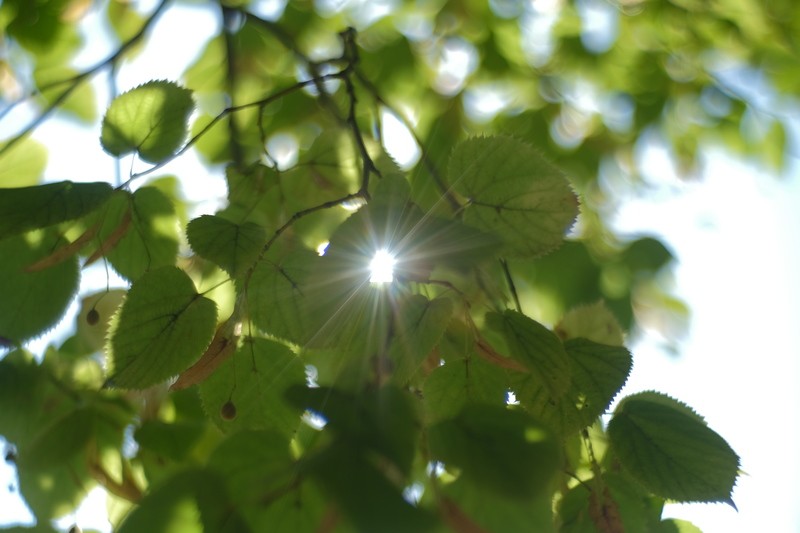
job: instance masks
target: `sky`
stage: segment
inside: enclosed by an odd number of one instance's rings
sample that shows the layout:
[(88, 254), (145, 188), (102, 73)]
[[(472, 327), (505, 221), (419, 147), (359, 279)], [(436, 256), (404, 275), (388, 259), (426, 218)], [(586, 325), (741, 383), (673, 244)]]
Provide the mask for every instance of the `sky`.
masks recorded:
[[(634, 370), (622, 394), (653, 389), (671, 394), (695, 408), (740, 454), (744, 472), (733, 495), (739, 512), (725, 505), (667, 505), (667, 515), (690, 520), (707, 533), (759, 532), (768, 518), (771, 532), (800, 532), (800, 508), (796, 504), (795, 480), (800, 477), (800, 394), (796, 383), (800, 375), (800, 328), (796, 327), (800, 313), (800, 249), (795, 232), (800, 226), (800, 161), (790, 155), (787, 172), (776, 177), (762, 168), (737, 162), (716, 148), (703, 155), (705, 169), (701, 178), (687, 182), (675, 176), (665, 153), (654, 145), (647, 151), (649, 193), (629, 198), (612, 217), (612, 225), (623, 235), (656, 235), (669, 245), (678, 260), (672, 271), (673, 291), (691, 307), (689, 335), (677, 341), (678, 355), (667, 353), (664, 338), (652, 330), (633, 338)], [(156, 25), (151, 44), (137, 59), (120, 70), (118, 85), (121, 92), (151, 79), (176, 79), (207, 37), (217, 32), (217, 22), (196, 8), (183, 6), (166, 14)], [(98, 132), (61, 120), (50, 120), (34, 136), (50, 148), (47, 180), (113, 181), (116, 172), (113, 158), (98, 155)], [(211, 178), (192, 152), (165, 167), (162, 172), (193, 176), (193, 186), (183, 190), (189, 201), (197, 203), (194, 213), (212, 212), (225, 192), (223, 180)], [(2, 489), (15, 483), (13, 470), (5, 463), (0, 464), (0, 525), (31, 518), (15, 492)], [(76, 521), (85, 527), (108, 531), (108, 524), (91, 509), (103, 508), (102, 494), (93, 492), (84, 511), (58, 522), (64, 530)], [(110, 43), (107, 50), (97, 45), (79, 60), (86, 66), (112, 52)], [(83, 289), (105, 287), (105, 275), (84, 275)], [(71, 327), (75, 304), (54, 335), (63, 334)], [(22, 107), (12, 115), (16, 122), (32, 118), (31, 109)], [(107, 94), (107, 84), (102, 77), (94, 83), (101, 102)], [(181, 28), (191, 26), (201, 42), (193, 41)], [(89, 33), (104, 31), (98, 21), (89, 21)], [(41, 351), (46, 340), (32, 346)], [(0, 139), (9, 133), (0, 129)], [(791, 117), (798, 124), (798, 112)]]

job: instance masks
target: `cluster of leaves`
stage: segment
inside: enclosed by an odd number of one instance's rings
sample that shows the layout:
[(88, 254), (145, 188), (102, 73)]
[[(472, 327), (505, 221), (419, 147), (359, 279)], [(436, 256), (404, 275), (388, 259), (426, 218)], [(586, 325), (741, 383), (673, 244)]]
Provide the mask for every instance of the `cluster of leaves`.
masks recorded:
[[(545, 133), (571, 102), (527, 102), (524, 112), (499, 115), (486, 125), (471, 124), (461, 106), (464, 93), (444, 95), (422, 64), (426, 51), (392, 27), (390, 18), (339, 35), (338, 54), (323, 62), (309, 59), (322, 18), (292, 1), (277, 24), (237, 6), (221, 7), (222, 28), (185, 75), (185, 84), (152, 80), (115, 98), (103, 118), (100, 139), (104, 151), (153, 163), (117, 188), (105, 183), (34, 183), (42, 168), (26, 161), (40, 148), (22, 134), (1, 147), (9, 178), (0, 194), (0, 342), (11, 351), (0, 363), (0, 432), (13, 444), (21, 491), (40, 523), (70, 511), (95, 483), (105, 487), (114, 503), (110, 516), (121, 531), (531, 531), (693, 531), (690, 524), (660, 518), (664, 501), (730, 502), (739, 464), (738, 456), (691, 408), (664, 394), (648, 391), (623, 398), (606, 424), (600, 421), (631, 372), (632, 357), (623, 345), (623, 328), (632, 325), (631, 283), (610, 292), (594, 255), (605, 255), (612, 267), (646, 279), (670, 259), (660, 242), (644, 238), (623, 249), (563, 239), (578, 214), (578, 192), (591, 192), (602, 156), (635, 149), (636, 135), (594, 125), (584, 132), (582, 157), (566, 156)], [(462, 37), (480, 48), (486, 82), (503, 81), (522, 88), (559, 86), (557, 64), (608, 76), (635, 102), (635, 133), (669, 121), (672, 92), (705, 91), (709, 79), (604, 72), (615, 65), (658, 65), (675, 43), (652, 41), (646, 46), (615, 46), (598, 68), (583, 68), (592, 55), (570, 42), (577, 34), (565, 15), (553, 64), (532, 78), (518, 41), (520, 28), (484, 6), (447, 5), (436, 16), (435, 48)], [(2, 3), (6, 32), (43, 66), (63, 64), (78, 47), (53, 47), (53, 40), (80, 38), (63, 13), (79, 2)], [(227, 204), (215, 214), (189, 219), (168, 178), (145, 178), (193, 147), (209, 162), (226, 164)], [(84, 78), (115, 62), (139, 41), (167, 3), (141, 22), (116, 1), (107, 10), (122, 43), (116, 54), (92, 70), (38, 84), (44, 115), (56, 110), (86, 110)], [(74, 335), (36, 361), (21, 345), (55, 325), (77, 293), (81, 267), (102, 260), (129, 282), (131, 288), (84, 296)], [(417, 168), (404, 175), (383, 151), (377, 122), (405, 94), (423, 110), (416, 136), (424, 154)], [(623, 16), (619, 35), (641, 32), (665, 11), (703, 11), (686, 2)], [(545, 287), (565, 310), (552, 330), (532, 310), (534, 290)], [(267, 149), (271, 135), (289, 131), (298, 144), (298, 161), (284, 169)], [(368, 264), (379, 249), (396, 257), (393, 283), (371, 283)], [(583, 203), (587, 236), (605, 233), (590, 204)], [(188, 123), (196, 102), (205, 102), (193, 124)], [(779, 60), (781, 45), (763, 52)], [(330, 241), (323, 256), (314, 251), (322, 241)], [(550, 161), (569, 169), (572, 183)], [(463, 130), (484, 134), (464, 140)], [(727, 16), (728, 24), (752, 23)]]

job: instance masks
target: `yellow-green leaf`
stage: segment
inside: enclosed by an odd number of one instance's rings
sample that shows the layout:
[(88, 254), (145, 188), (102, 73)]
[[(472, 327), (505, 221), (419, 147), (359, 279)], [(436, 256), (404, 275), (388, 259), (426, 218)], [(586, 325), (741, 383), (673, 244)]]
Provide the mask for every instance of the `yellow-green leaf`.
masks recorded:
[(107, 348), (110, 368), (109, 386), (130, 389), (142, 389), (177, 375), (197, 360), (211, 340), (215, 329), (217, 311), (214, 302), (198, 294), (189, 276), (176, 267), (163, 267), (147, 273), (134, 283), (112, 325)]

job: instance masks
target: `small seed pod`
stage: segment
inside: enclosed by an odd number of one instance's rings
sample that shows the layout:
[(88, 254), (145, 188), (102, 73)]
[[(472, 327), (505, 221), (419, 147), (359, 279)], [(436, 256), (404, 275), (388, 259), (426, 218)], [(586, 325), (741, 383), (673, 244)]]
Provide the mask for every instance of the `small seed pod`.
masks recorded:
[(90, 325), (96, 325), (99, 321), (99, 313), (95, 308), (91, 308), (86, 315), (86, 322)]
[(235, 419), (237, 415), (236, 405), (230, 399), (227, 402), (223, 404), (220, 410), (220, 415), (223, 420), (229, 421)]

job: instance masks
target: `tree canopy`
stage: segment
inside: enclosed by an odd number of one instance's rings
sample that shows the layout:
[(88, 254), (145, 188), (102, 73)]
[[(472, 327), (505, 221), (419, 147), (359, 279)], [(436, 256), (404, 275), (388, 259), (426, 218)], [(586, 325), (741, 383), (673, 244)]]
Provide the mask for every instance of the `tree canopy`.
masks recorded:
[[(670, 313), (683, 304), (656, 284), (673, 254), (653, 236), (622, 240), (606, 222), (626, 191), (645, 187), (647, 145), (664, 145), (687, 180), (698, 174), (703, 147), (717, 144), (780, 170), (785, 156), (785, 122), (761, 109), (738, 77), (757, 72), (777, 97), (799, 93), (800, 14), (791, 0), (719, 2), (683, 0), (484, 2), (186, 2), (219, 23), (188, 69), (169, 79), (145, 79), (118, 92), (116, 76), (158, 30), (159, 17), (183, 3), (161, 0), (145, 10), (122, 0), (5, 0), (0, 7), (4, 55), (0, 63), (4, 122), (26, 105), (34, 115), (0, 144), (0, 331), (0, 432), (10, 444), (5, 457), (17, 465), (21, 493), (38, 521), (34, 531), (50, 531), (49, 520), (69, 513), (94, 485), (108, 491), (110, 519), (118, 531), (560, 531), (695, 531), (694, 525), (660, 516), (665, 501), (729, 503), (739, 471), (739, 457), (696, 411), (665, 391), (647, 391), (616, 399), (634, 364), (624, 340), (637, 326), (637, 301)], [(118, 180), (41, 182), (49, 148), (30, 136), (49, 117), (67, 118), (97, 130), (97, 152), (121, 160)], [(222, 208), (199, 214), (181, 195), (193, 177), (165, 175), (163, 168), (193, 150), (228, 191)], [(34, 355), (25, 344), (54, 328), (76, 296), (81, 298), (73, 335)], [(79, 291), (82, 272), (96, 262), (114, 270), (129, 286), (86, 294)], [(75, 67), (78, 55), (99, 40), (113, 40), (114, 53), (88, 67)], [(99, 103), (94, 80), (108, 77), (113, 99)], [(100, 17), (106, 36), (83, 31), (90, 17)], [(409, 137), (401, 144), (392, 127)]]

